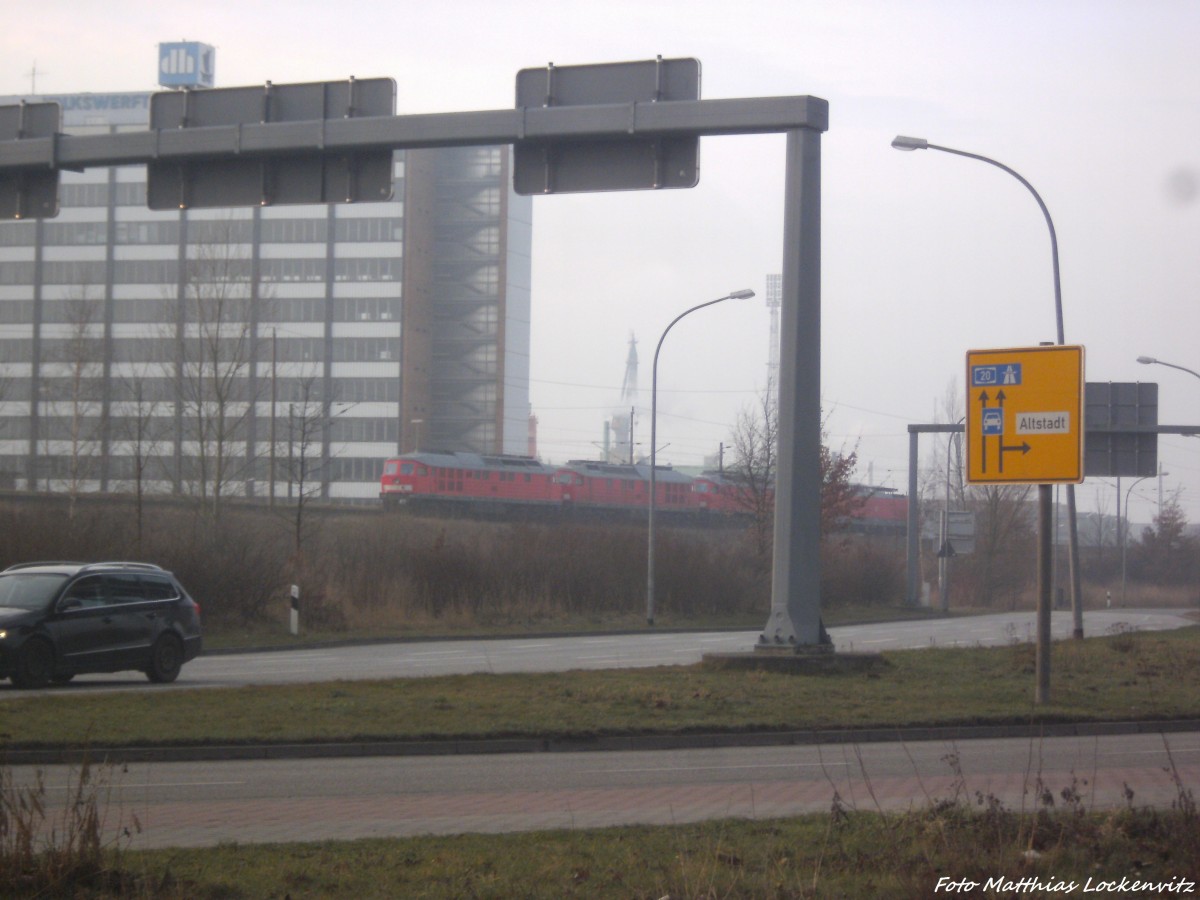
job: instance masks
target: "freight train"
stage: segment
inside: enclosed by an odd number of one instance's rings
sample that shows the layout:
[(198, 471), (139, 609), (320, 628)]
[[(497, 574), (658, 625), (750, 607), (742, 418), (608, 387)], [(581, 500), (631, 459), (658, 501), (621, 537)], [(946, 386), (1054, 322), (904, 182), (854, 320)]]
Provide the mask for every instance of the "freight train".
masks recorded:
[[(531, 457), (463, 452), (418, 452), (386, 460), (381, 478), (380, 499), (385, 509), (405, 508), (417, 512), (462, 515), (487, 518), (538, 517), (563, 514), (612, 518), (644, 516), (650, 499), (649, 464), (619, 464), (577, 459), (561, 465), (547, 465)], [(728, 473), (706, 472), (694, 477), (661, 465), (655, 471), (655, 508), (665, 521), (684, 523), (735, 522), (750, 515), (743, 486)], [(887, 531), (905, 528), (907, 500), (891, 491), (864, 490), (864, 502), (850, 527), (856, 530)]]

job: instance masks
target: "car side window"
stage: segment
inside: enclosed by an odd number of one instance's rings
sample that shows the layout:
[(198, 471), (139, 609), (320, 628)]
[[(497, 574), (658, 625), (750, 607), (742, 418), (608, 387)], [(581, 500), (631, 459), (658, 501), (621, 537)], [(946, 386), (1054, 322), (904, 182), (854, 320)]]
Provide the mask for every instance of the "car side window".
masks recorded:
[(136, 575), (116, 574), (103, 576), (108, 590), (108, 602), (113, 605), (120, 605), (133, 603), (144, 602), (146, 597), (142, 589), (141, 583)]
[(61, 604), (75, 608), (93, 608), (105, 605), (107, 601), (107, 592), (101, 576), (87, 576), (72, 583), (62, 597)]
[(162, 576), (148, 575), (141, 575), (140, 579), (147, 599), (153, 601), (159, 601), (172, 600), (178, 598), (178, 592), (171, 580)]

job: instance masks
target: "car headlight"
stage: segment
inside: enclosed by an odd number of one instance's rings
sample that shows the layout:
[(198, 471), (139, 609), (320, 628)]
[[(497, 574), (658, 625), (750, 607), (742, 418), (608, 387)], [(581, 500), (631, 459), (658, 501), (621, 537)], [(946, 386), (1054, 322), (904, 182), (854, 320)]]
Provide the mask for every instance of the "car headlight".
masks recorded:
[(2, 629), (0, 629), (0, 640), (6, 639), (7, 637), (7, 631)]

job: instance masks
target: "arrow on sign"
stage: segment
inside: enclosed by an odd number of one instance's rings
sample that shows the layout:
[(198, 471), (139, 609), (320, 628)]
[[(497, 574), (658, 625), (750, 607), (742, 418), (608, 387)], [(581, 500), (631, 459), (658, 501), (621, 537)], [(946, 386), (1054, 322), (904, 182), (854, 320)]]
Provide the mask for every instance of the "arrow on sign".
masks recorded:
[(1000, 449), (999, 466), (999, 470), (1002, 474), (1003, 468), (1004, 454), (1008, 452), (1021, 452), (1023, 455), (1028, 453), (1032, 448), (1026, 441), (1020, 445), (1008, 446), (1001, 444)]

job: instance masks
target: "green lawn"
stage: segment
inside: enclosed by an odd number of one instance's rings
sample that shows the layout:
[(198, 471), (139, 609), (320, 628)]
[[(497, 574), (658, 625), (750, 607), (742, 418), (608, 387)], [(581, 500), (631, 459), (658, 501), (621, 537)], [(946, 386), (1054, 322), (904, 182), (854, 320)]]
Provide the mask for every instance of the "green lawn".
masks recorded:
[(56, 691), (4, 701), (0, 743), (41, 747), (359, 740), (396, 740), (619, 735), (1060, 721), (1090, 721), (1200, 717), (1200, 627), (1175, 631), (1118, 635), (1053, 645), (1051, 704), (1034, 707), (1034, 647), (1027, 643), (995, 648), (945, 648), (885, 653), (886, 668), (870, 673), (813, 676), (711, 669), (701, 666), (540, 674), (472, 675), (381, 681), (347, 681), (303, 685), (181, 691), (152, 689), (108, 694)]

